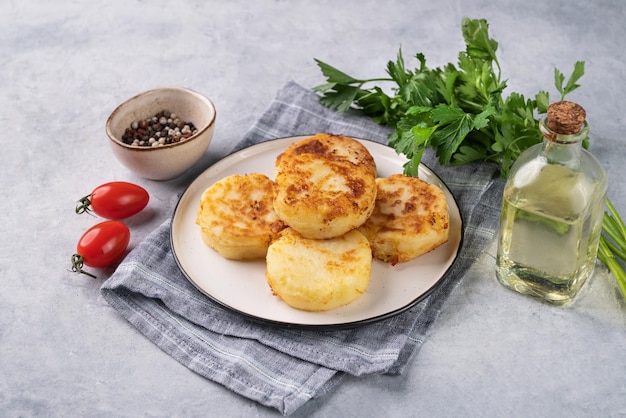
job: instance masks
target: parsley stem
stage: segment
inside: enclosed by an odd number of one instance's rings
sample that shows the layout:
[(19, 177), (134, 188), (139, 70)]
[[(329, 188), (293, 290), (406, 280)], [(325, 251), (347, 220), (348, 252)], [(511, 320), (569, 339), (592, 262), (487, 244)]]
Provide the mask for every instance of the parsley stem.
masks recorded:
[(356, 80), (355, 81), (360, 83), (360, 85), (367, 84), (365, 83), (371, 82), (382, 81), (386, 81), (393, 82), (394, 80), (390, 78), (370, 78), (372, 79)]
[(602, 225), (602, 235), (600, 239), (598, 251), (598, 257), (609, 269), (615, 278), (624, 298), (626, 299), (626, 272), (621, 265), (619, 261), (626, 261), (626, 226), (613, 205), (609, 199), (605, 200), (609, 211), (604, 213)]
[(622, 294), (626, 300), (626, 273), (617, 260), (609, 248), (607, 244), (606, 238), (603, 236), (601, 236), (598, 252), (598, 257), (608, 268), (615, 278)]

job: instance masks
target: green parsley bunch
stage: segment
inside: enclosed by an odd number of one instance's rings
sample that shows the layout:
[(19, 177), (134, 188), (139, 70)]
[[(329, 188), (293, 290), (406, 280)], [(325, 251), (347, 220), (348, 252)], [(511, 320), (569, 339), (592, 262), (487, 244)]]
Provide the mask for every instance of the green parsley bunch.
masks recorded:
[[(326, 106), (341, 112), (355, 107), (379, 123), (396, 128), (389, 138), (389, 145), (409, 159), (404, 168), (405, 174), (416, 176), (424, 150), (433, 146), (441, 165), (458, 165), (478, 160), (489, 161), (498, 164), (502, 175), (506, 177), (512, 164), (524, 150), (542, 141), (536, 115), (546, 113), (550, 101), (549, 94), (544, 91), (537, 93), (534, 99), (527, 99), (521, 94), (513, 92), (505, 98), (503, 93), (507, 85), (501, 76), (501, 68), (496, 53), (499, 44), (489, 37), (487, 20), (465, 18), (462, 22), (462, 32), (467, 48), (458, 54), (458, 62), (434, 69), (427, 67), (425, 56), (421, 53), (415, 54), (420, 66), (412, 70), (407, 69), (400, 48), (395, 61), (389, 61), (386, 67), (388, 78), (357, 79), (319, 60), (315, 60), (328, 81), (312, 89), (322, 94), (319, 101)], [(575, 64), (573, 72), (566, 84), (564, 74), (555, 68), (555, 84), (562, 98), (580, 86), (576, 82), (584, 73), (584, 62), (580, 61)], [(365, 87), (375, 82), (391, 82), (393, 95), (386, 94), (380, 86)]]

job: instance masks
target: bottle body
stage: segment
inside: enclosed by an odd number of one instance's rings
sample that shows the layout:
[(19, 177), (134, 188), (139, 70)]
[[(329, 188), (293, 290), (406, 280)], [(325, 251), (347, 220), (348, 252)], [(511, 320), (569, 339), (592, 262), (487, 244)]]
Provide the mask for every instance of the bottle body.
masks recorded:
[(602, 223), (607, 188), (605, 171), (594, 157), (582, 148), (578, 137), (557, 141), (547, 139), (522, 154), (513, 167), (504, 189), (496, 266), (496, 274), (500, 283), (514, 290), (557, 304), (565, 303), (573, 299), (594, 269)]

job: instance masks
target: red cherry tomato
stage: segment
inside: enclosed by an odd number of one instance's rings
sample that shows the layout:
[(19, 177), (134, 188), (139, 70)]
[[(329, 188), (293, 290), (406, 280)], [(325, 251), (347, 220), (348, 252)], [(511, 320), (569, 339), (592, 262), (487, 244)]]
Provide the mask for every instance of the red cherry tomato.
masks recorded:
[(84, 264), (91, 267), (105, 267), (111, 265), (121, 257), (127, 248), (130, 238), (130, 231), (124, 223), (117, 221), (105, 221), (90, 227), (81, 237), (78, 242), (76, 252), (72, 257), (72, 271), (85, 274), (95, 278), (95, 276), (81, 269)]
[(79, 204), (76, 208), (76, 213), (80, 214), (93, 211), (98, 215), (104, 218), (116, 220), (127, 218), (138, 213), (147, 206), (149, 199), (149, 195), (147, 191), (141, 187), (131, 183), (118, 181), (116, 182), (110, 182), (99, 186), (94, 189), (91, 194), (86, 196), (79, 200)]

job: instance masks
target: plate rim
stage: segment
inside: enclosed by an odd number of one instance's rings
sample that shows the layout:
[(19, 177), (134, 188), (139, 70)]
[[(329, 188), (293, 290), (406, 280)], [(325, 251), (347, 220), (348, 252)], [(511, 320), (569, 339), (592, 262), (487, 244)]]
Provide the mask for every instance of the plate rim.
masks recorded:
[[(458, 211), (460, 223), (459, 234), (459, 241), (454, 258), (436, 282), (424, 292), (403, 306), (385, 313), (362, 319), (353, 321), (324, 324), (311, 324), (282, 321), (263, 317), (246, 312), (231, 306), (221, 301), (200, 287), (190, 276), (184, 268), (177, 254), (174, 244), (174, 221), (182, 201), (189, 190), (200, 176), (205, 176), (208, 171), (217, 170), (222, 166), (228, 167), (230, 161), (241, 157), (245, 152), (256, 151), (262, 152), (261, 148), (271, 145), (271, 142), (293, 140), (309, 137), (316, 134), (307, 135), (297, 135), (268, 139), (235, 151), (217, 161), (195, 176), (180, 195), (170, 218), (170, 231), (169, 238), (171, 251), (178, 268), (186, 279), (190, 283), (201, 293), (219, 306), (233, 312), (241, 315), (247, 319), (261, 324), (285, 328), (307, 329), (328, 331), (350, 329), (377, 322), (396, 316), (407, 311), (428, 297), (446, 281), (450, 272), (457, 262), (464, 244), (465, 234), (465, 222), (456, 197), (445, 182), (427, 165), (420, 162), (420, 166), (425, 168), (444, 185), (451, 196)], [(350, 136), (359, 141), (376, 144), (384, 147), (389, 145), (369, 139)]]

